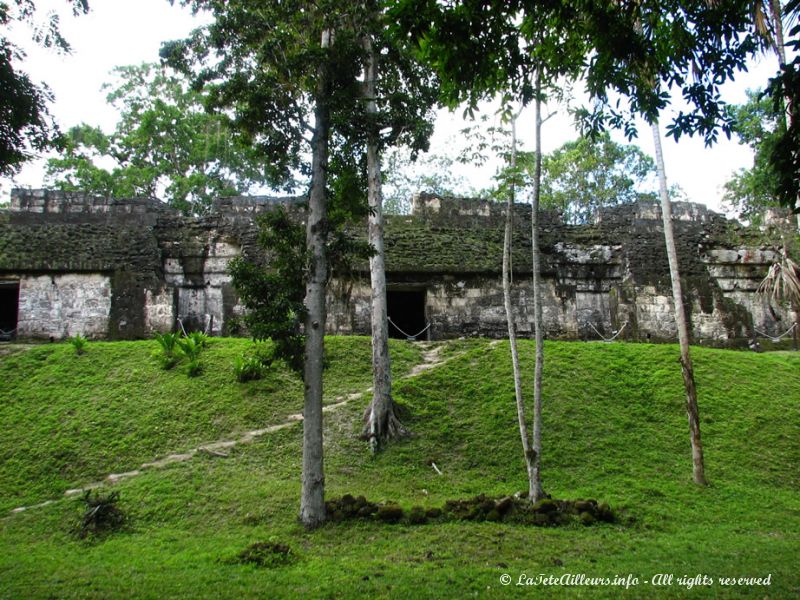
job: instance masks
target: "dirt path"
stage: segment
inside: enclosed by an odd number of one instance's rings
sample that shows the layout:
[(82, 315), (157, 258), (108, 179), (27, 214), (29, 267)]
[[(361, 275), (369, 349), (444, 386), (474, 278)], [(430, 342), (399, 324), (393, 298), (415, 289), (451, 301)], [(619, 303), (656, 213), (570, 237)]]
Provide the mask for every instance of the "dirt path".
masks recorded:
[[(249, 443), (265, 435), (294, 426), (303, 420), (303, 414), (294, 414), (286, 417), (285, 422), (246, 432), (232, 439), (221, 440), (201, 445), (181, 453), (170, 454), (154, 461), (141, 464), (137, 469), (123, 472), (109, 474), (102, 480), (86, 484), (80, 487), (65, 491), (63, 497), (68, 498), (81, 494), (86, 491), (98, 488), (140, 475), (145, 471), (164, 468), (172, 464), (189, 461), (199, 454), (223, 457), (227, 457), (230, 449), (242, 444)], [(410, 379), (446, 363), (462, 355), (464, 352), (454, 354), (446, 358), (441, 358), (441, 352), (445, 345), (441, 343), (421, 342), (424, 346), (421, 362), (413, 367), (409, 373), (397, 379), (400, 380)], [(338, 397), (334, 403), (322, 407), (325, 413), (337, 410), (350, 402), (370, 393), (372, 388)], [(60, 500), (58, 499), (12, 509), (12, 514), (46, 506)]]

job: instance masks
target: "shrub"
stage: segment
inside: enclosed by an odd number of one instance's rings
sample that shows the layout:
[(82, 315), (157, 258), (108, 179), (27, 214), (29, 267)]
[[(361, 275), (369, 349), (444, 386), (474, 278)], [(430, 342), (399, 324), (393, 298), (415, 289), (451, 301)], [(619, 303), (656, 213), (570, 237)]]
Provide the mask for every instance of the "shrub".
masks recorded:
[(170, 356), (174, 355), (177, 349), (177, 343), (179, 339), (179, 333), (163, 333), (163, 334), (156, 332), (154, 336), (164, 354)]
[(209, 336), (202, 332), (196, 331), (187, 334), (186, 338), (194, 340), (194, 343), (202, 349), (208, 347)]
[(203, 369), (202, 365), (197, 357), (192, 359), (190, 359), (187, 365), (187, 373), (189, 377), (195, 377), (201, 374)]
[(104, 495), (99, 492), (93, 494), (91, 490), (87, 490), (81, 499), (85, 507), (83, 515), (77, 530), (79, 538), (85, 538), (91, 535), (96, 536), (107, 534), (119, 530), (125, 525), (126, 519), (125, 515), (117, 505), (120, 495), (117, 491)]
[(69, 338), (68, 337), (68, 341), (73, 347), (77, 355), (82, 355), (85, 351), (88, 341), (84, 336), (78, 334), (74, 336)]
[(243, 383), (248, 381), (261, 379), (264, 374), (265, 368), (263, 364), (257, 357), (243, 355), (234, 359), (234, 371), (237, 381)]
[(181, 352), (190, 362), (197, 360), (203, 348), (202, 343), (197, 341), (195, 337), (188, 337), (180, 338), (176, 340)]
[(175, 333), (155, 333), (154, 336), (159, 345), (159, 350), (154, 355), (164, 370), (168, 370), (174, 367), (177, 363), (179, 359), (177, 355), (179, 334)]

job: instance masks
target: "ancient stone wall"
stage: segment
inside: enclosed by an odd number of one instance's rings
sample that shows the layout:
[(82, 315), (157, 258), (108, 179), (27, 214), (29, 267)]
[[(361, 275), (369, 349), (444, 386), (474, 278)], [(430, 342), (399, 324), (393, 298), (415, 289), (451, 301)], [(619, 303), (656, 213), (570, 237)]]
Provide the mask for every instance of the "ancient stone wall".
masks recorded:
[[(217, 201), (208, 217), (185, 218), (155, 200), (97, 198), (75, 193), (16, 190), (9, 210), (0, 211), (0, 279), (20, 282), (18, 332), (23, 337), (60, 338), (78, 333), (94, 337), (135, 338), (181, 327), (207, 330), (216, 335), (240, 332), (239, 319), (243, 312), (226, 269), (231, 259), (240, 254), (263, 262), (255, 220), (258, 214), (281, 203), (302, 218), (297, 198), (225, 198)], [(618, 335), (619, 339), (665, 341), (675, 338), (669, 275), (658, 204), (644, 203), (604, 209), (590, 225), (565, 225), (554, 212), (541, 216), (545, 326), (549, 338), (596, 339)], [(412, 215), (387, 218), (386, 229), (388, 291), (414, 290), (424, 298), (423, 321), (431, 325), (425, 335), (433, 339), (473, 335), (500, 337), (507, 335), (500, 280), (504, 215), (502, 204), (422, 195), (414, 198)], [(695, 342), (743, 346), (758, 330), (776, 336), (791, 324), (793, 317), (784, 307), (771, 307), (755, 291), (775, 255), (778, 233), (746, 228), (698, 205), (676, 203), (676, 232), (687, 306)], [(370, 290), (366, 263), (360, 265), (354, 278), (332, 280), (329, 290), (329, 332), (369, 334)], [(514, 240), (514, 300), (517, 324), (523, 334), (532, 330), (529, 205), (516, 208)], [(351, 234), (363, 237), (365, 228), (355, 228)]]
[(18, 337), (51, 337), (58, 339), (79, 334), (93, 338), (106, 336), (111, 306), (111, 288), (109, 276), (97, 273), (84, 273), (80, 274), (50, 275), (22, 275), (19, 284), (19, 300)]

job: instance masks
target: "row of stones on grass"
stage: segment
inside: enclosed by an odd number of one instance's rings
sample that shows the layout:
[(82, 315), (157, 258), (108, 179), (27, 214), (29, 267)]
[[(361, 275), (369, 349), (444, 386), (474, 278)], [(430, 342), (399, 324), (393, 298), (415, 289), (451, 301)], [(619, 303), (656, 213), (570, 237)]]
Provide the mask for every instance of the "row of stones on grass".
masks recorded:
[(416, 505), (407, 511), (395, 503), (371, 503), (363, 496), (354, 497), (348, 493), (340, 498), (326, 501), (326, 510), (329, 520), (335, 522), (358, 519), (382, 522), (391, 524), (402, 523), (413, 525), (421, 525), (431, 522), (460, 521), (479, 521), (504, 522), (540, 526), (551, 526), (575, 523), (591, 525), (597, 522), (615, 523), (616, 517), (607, 503), (599, 503), (594, 499), (558, 500), (547, 498), (531, 503), (524, 494), (494, 498), (482, 494), (470, 499), (446, 501), (442, 508), (424, 508)]

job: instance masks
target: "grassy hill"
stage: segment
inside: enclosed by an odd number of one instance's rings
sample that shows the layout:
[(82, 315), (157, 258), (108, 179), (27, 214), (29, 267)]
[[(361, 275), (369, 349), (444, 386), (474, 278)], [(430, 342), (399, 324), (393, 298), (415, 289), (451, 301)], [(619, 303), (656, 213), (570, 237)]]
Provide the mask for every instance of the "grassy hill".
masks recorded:
[[(280, 423), (302, 410), (302, 383), (289, 371), (274, 368), (264, 380), (242, 384), (233, 378), (232, 361), (253, 344), (246, 340), (214, 340), (203, 355), (204, 374), (189, 379), (181, 367), (163, 372), (151, 356), (156, 342), (93, 343), (81, 357), (67, 345), (44, 345), (0, 359), (0, 598), (276, 598), (649, 597), (798, 597), (800, 585), (796, 564), (800, 553), (800, 356), (790, 353), (755, 354), (698, 348), (694, 350), (709, 487), (702, 489), (691, 484), (691, 463), (677, 347), (636, 344), (547, 343), (544, 391), (543, 474), (545, 489), (556, 498), (595, 498), (609, 502), (621, 517), (616, 524), (538, 528), (499, 523), (441, 523), (418, 526), (354, 522), (331, 524), (309, 533), (297, 524), (302, 425), (295, 424), (226, 450), (227, 456), (198, 452), (192, 460), (150, 470), (113, 485), (130, 520), (127, 530), (95, 542), (79, 541), (71, 531), (81, 514), (81, 501), (62, 492), (205, 442), (240, 438), (244, 432)], [(499, 496), (526, 488), (514, 402), (507, 343), (472, 340), (446, 343), (439, 353), (448, 361), (409, 378), (410, 369), (424, 360), (419, 344), (392, 343), (395, 396), (409, 411), (404, 420), (415, 435), (373, 458), (358, 437), (366, 395), (326, 413), (326, 488), (328, 497), (363, 494), (373, 501), (398, 501), (404, 508), (441, 506), (446, 500), (484, 493)], [(368, 338), (329, 338), (326, 404), (367, 389), (371, 382)], [(579, 586), (514, 586), (522, 574), (532, 577), (569, 574), (605, 577), (634, 575), (640, 584), (629, 589)], [(275, 569), (238, 564), (233, 559), (248, 545), (261, 541), (288, 544), (296, 560)], [(680, 586), (679, 576), (771, 577), (771, 586)], [(672, 586), (656, 587), (643, 583), (659, 573), (674, 574)], [(532, 374), (533, 347), (522, 344), (523, 367)], [(53, 499), (54, 503), (13, 515), (10, 509)], [(501, 585), (503, 573), (512, 576), (512, 585)]]

